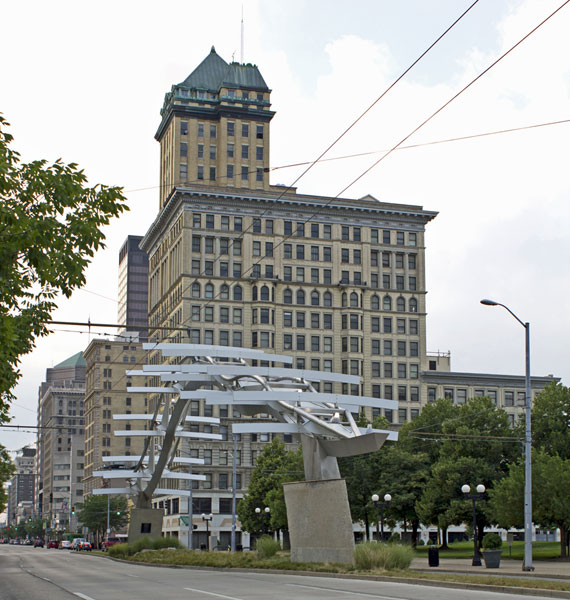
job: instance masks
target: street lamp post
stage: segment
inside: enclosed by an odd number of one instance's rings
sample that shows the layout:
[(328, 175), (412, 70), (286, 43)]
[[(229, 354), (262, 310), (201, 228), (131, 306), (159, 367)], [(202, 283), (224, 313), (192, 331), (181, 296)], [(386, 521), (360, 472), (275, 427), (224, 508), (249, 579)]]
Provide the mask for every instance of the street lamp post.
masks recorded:
[(265, 519), (267, 515), (268, 517), (270, 513), (270, 509), (269, 507), (265, 507), (262, 512), (262, 509), (256, 506), (255, 511), (256, 515), (260, 516), (261, 518), (261, 531), (262, 535), (265, 534)]
[(486, 306), (500, 306), (507, 310), (525, 329), (525, 439), (524, 443), (525, 457), (524, 511), (524, 528), (525, 532), (524, 547), (524, 558), (522, 568), (523, 571), (534, 571), (532, 560), (532, 479), (531, 456), (531, 388), (530, 361), (530, 322), (524, 322), (505, 305), (495, 301), (487, 299), (479, 301)]
[(475, 494), (469, 495), (471, 489), (469, 485), (466, 484), (462, 486), (461, 490), (467, 499), (471, 499), (473, 508), (473, 530), (474, 552), (472, 562), (472, 566), (482, 566), (477, 545), (477, 534), (476, 511), (476, 499), (482, 499), (485, 491), (485, 486), (482, 484), (477, 485), (476, 489), (477, 493)]
[(372, 500), (376, 511), (379, 505), (380, 509), (380, 519), (381, 529), (379, 533), (377, 521), (377, 536), (379, 537), (379, 541), (384, 541), (384, 508), (388, 506), (392, 499), (391, 494), (385, 494), (383, 498), (384, 502), (379, 503), (379, 498), (378, 494), (372, 494)]
[(201, 517), (204, 522), (205, 520), (206, 526), (207, 542), (206, 547), (208, 551), (209, 549), (209, 537), (210, 539), (209, 530), (209, 522), (213, 519), (213, 515), (211, 512), (208, 516), (204, 513), (202, 513)]

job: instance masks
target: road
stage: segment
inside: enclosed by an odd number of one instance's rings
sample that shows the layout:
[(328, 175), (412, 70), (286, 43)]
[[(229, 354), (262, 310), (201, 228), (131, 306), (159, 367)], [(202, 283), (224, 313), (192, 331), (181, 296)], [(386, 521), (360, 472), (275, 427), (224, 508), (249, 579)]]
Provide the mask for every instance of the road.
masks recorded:
[(105, 600), (109, 599), (132, 600), (309, 600), (351, 600), (414, 600), (510, 600), (516, 596), (489, 592), (451, 589), (405, 584), (280, 574), (162, 568), (114, 562), (104, 558), (62, 550), (53, 550), (0, 544), (0, 600)]

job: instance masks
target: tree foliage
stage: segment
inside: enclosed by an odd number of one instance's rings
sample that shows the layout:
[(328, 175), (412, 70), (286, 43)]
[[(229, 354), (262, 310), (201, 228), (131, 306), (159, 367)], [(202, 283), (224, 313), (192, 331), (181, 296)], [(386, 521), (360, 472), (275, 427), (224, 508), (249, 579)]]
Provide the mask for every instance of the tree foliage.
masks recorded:
[(110, 497), (99, 495), (86, 496), (83, 504), (78, 511), (78, 517), (81, 522), (93, 532), (102, 533), (106, 530), (107, 526), (108, 502), (109, 500), (109, 519), (110, 527), (115, 530), (122, 527), (126, 524), (128, 519), (127, 508), (127, 501), (125, 497)]
[(533, 446), (551, 455), (558, 455), (564, 459), (570, 459), (570, 389), (562, 385), (552, 382), (536, 396), (532, 410), (532, 430)]
[(7, 493), (4, 485), (12, 478), (15, 468), (8, 452), (4, 446), (0, 445), (0, 514), (6, 509), (8, 498)]
[(261, 532), (263, 527), (262, 517), (255, 512), (255, 508), (260, 508), (263, 512), (265, 507), (270, 507), (270, 519), (265, 521), (265, 528), (274, 530), (279, 529), (287, 529), (287, 522), (283, 491), (283, 483), (290, 481), (299, 481), (304, 480), (304, 474), (301, 447), (296, 451), (287, 451), (285, 445), (278, 438), (274, 438), (271, 443), (267, 444), (258, 457), (255, 467), (252, 472), (251, 478), (247, 493), (237, 506), (237, 513), (243, 530), (253, 533)]
[(19, 154), (10, 146), (14, 138), (6, 131), (8, 124), (0, 115), (0, 340), (0, 421), (7, 421), (9, 403), (14, 399), (12, 391), (20, 376), (18, 365), (21, 357), (32, 349), (36, 338), (48, 334), (46, 325), (55, 306), (59, 293), (67, 297), (85, 282), (84, 272), (96, 250), (104, 247), (104, 235), (102, 228), (127, 208), (121, 188), (98, 185), (88, 188), (86, 175), (75, 163), (65, 164), (59, 160), (52, 164), (40, 159), (27, 164), (21, 163)]
[[(570, 504), (569, 500), (570, 480), (570, 459), (564, 459), (557, 455), (551, 456), (542, 451), (534, 451), (532, 459), (532, 521), (546, 528), (561, 528), (561, 557), (565, 557), (568, 532), (570, 527)], [(513, 527), (520, 528), (524, 526), (524, 484), (525, 480), (524, 463), (522, 462), (511, 465), (508, 476), (495, 484), (494, 488), (489, 491), (491, 508), (493, 512), (495, 521), (501, 526), (507, 528)]]

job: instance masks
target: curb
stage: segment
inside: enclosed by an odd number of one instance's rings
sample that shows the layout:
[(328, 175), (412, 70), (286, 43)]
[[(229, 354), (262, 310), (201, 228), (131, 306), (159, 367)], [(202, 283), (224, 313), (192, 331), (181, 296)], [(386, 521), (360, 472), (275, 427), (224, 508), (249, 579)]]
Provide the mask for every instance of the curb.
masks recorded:
[[(477, 591), (486, 591), (523, 596), (538, 596), (554, 598), (564, 598), (570, 600), (570, 591), (553, 590), (538, 588), (513, 587), (489, 584), (480, 584), (464, 582), (453, 582), (409, 577), (364, 575), (290, 570), (268, 569), (250, 569), (204, 566), (159, 564), (130, 561), (106, 556), (98, 558), (106, 558), (113, 561), (125, 564), (161, 568), (170, 568), (194, 570), (205, 570), (222, 572), (272, 574), (307, 576), (337, 579), (348, 579), (383, 582), (402, 583), (412, 585), (423, 585), (431, 587), (440, 587), (452, 589), (467, 589)], [(449, 574), (469, 575), (469, 573), (445, 572)]]

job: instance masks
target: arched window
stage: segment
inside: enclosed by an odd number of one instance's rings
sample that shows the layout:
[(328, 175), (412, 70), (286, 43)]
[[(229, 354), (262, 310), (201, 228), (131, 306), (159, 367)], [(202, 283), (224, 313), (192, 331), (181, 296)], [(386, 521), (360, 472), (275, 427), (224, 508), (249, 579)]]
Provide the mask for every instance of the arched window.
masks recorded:
[(392, 309), (392, 300), (390, 296), (386, 295), (383, 299), (383, 310), (387, 311), (391, 311)]
[(260, 299), (263, 301), (269, 301), (269, 290), (268, 286), (264, 285), (261, 287), (260, 294)]
[(327, 307), (331, 307), (332, 305), (332, 293), (328, 291), (326, 291), (323, 295), (323, 305)]
[(380, 300), (378, 295), (374, 294), (371, 298), (371, 309), (374, 310), (380, 310)]
[(239, 285), (235, 285), (233, 288), (233, 300), (237, 300), (241, 301), (243, 298), (243, 294), (242, 287)]
[(343, 292), (342, 295), (341, 299), (341, 303), (342, 307), (346, 307), (347, 305), (347, 296), (346, 292)]
[(299, 305), (304, 305), (305, 303), (305, 294), (304, 290), (300, 289), (299, 289), (296, 294), (296, 303)]
[(319, 292), (315, 290), (311, 292), (311, 305), (314, 306), (319, 306), (320, 302), (320, 296)]
[(405, 300), (402, 296), (401, 296), (397, 298), (397, 311), (401, 312), (405, 312), (406, 307)]
[(418, 312), (418, 303), (416, 299), (415, 298), (411, 298), (409, 302), (409, 311), (414, 313)]
[(283, 295), (283, 302), (286, 304), (292, 304), (293, 300), (293, 295), (292, 290), (288, 288), (284, 290)]
[(214, 296), (214, 285), (211, 283), (207, 283), (205, 286), (205, 297), (208, 298), (213, 298)]
[(353, 307), (358, 307), (359, 305), (358, 295), (356, 292), (352, 292), (350, 295), (350, 306)]
[(200, 298), (201, 294), (201, 287), (199, 283), (195, 281), (192, 285), (191, 290), (191, 294), (192, 298)]
[(229, 299), (229, 286), (226, 284), (222, 284), (220, 288), (220, 299), (227, 300)]
[(257, 286), (253, 286), (252, 289), (252, 299), (253, 301), (257, 301), (258, 299), (258, 293)]

